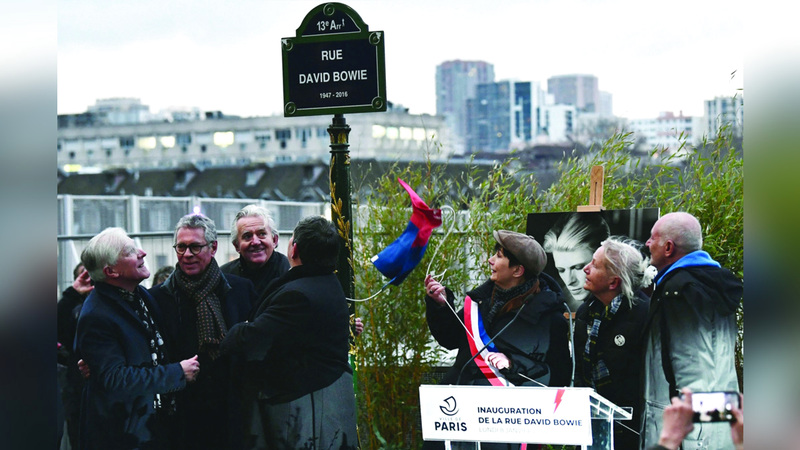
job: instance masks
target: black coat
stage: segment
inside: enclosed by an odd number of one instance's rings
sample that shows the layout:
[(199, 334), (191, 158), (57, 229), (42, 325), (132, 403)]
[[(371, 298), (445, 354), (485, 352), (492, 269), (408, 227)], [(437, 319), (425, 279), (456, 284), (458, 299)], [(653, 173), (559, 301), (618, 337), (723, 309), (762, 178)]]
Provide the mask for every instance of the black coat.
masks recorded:
[(255, 311), (250, 322), (238, 324), (232, 328), (222, 343), (223, 350), (241, 356), (247, 365), (246, 374), (248, 385), (258, 392), (259, 397), (274, 403), (284, 403), (298, 398), (327, 386), (341, 377), (344, 372), (353, 373), (348, 361), (349, 343), (349, 310), (341, 285), (332, 270), (309, 265), (302, 265), (293, 268), (274, 283), (272, 292)]
[[(619, 406), (633, 407), (633, 420), (621, 422), (626, 426), (638, 431), (641, 417), (640, 398), (640, 381), (643, 341), (642, 334), (650, 303), (649, 299), (643, 292), (639, 291), (632, 309), (624, 298), (610, 322), (605, 322), (600, 326), (596, 347), (596, 357), (602, 359), (609, 371), (610, 383), (600, 386), (595, 389), (600, 395)], [(576, 367), (575, 380), (575, 387), (593, 387), (592, 380), (585, 376), (584, 365), (584, 351), (588, 336), (587, 326), (591, 327), (590, 310), (595, 309), (601, 310), (606, 307), (596, 298), (592, 296), (578, 308), (576, 315), (574, 338)], [(618, 424), (614, 424), (616, 449), (637, 448), (639, 440), (638, 435)]]
[(224, 273), (239, 276), (248, 279), (253, 283), (257, 296), (257, 304), (267, 296), (270, 291), (268, 288), (271, 283), (282, 276), (289, 270), (290, 266), (286, 256), (274, 250), (269, 260), (266, 261), (264, 265), (254, 270), (247, 270), (242, 261), (242, 257), (224, 264), (219, 269)]
[[(497, 333), (513, 319), (516, 311), (510, 311), (497, 317), (490, 323), (484, 323), (488, 336), (497, 338), (493, 342), (499, 352), (505, 354), (511, 362), (510, 368), (500, 371), (514, 385), (534, 386), (539, 385), (520, 376), (522, 374), (548, 386), (565, 386), (569, 384), (571, 365), (568, 342), (568, 323), (563, 314), (566, 309), (561, 298), (561, 289), (554, 280), (545, 274), (540, 274), (541, 290), (523, 309), (513, 324), (497, 337)], [(431, 297), (426, 297), (426, 319), (432, 334), (439, 344), (448, 349), (458, 349), (458, 354), (454, 365), (445, 376), (444, 383), (465, 385), (476, 384), (488, 384), (475, 362), (468, 360), (472, 357), (463, 323), (464, 309), (458, 310), (458, 319), (447, 306), (438, 304)], [(486, 317), (489, 310), (494, 282), (488, 281), (479, 287), (467, 293), (479, 306), (482, 316)], [(448, 288), (447, 298), (452, 307), (455, 297)]]
[[(200, 370), (197, 379), (178, 395), (177, 402), (179, 426), (174, 439), (182, 448), (193, 449), (241, 448), (241, 425), (240, 404), (233, 385), (235, 381), (232, 371), (235, 364), (230, 357), (224, 355), (212, 360), (208, 354), (199, 351), (196, 307), (178, 287), (177, 278), (179, 269), (175, 270), (165, 282), (151, 289), (151, 293), (163, 311), (166, 319), (164, 327), (165, 340), (173, 356), (181, 360), (198, 355)], [(226, 326), (230, 329), (234, 325), (247, 319), (255, 301), (256, 295), (251, 282), (236, 275), (223, 275), (215, 291), (220, 301)]]
[[(91, 375), (84, 390), (81, 417), (81, 446), (85, 449), (99, 449), (170, 448), (163, 424), (154, 409), (154, 395), (178, 391), (186, 386), (184, 372), (178, 362), (153, 367), (149, 342), (150, 335), (131, 306), (121, 298), (117, 288), (100, 281), (84, 302), (78, 322), (75, 351), (91, 367)], [(144, 288), (137, 288), (158, 328), (163, 324), (161, 310)]]
[[(58, 342), (62, 344), (65, 348), (65, 356), (72, 356), (74, 340), (76, 335), (77, 323), (85, 297), (78, 292), (74, 287), (70, 286), (63, 291), (62, 296), (57, 305), (57, 334)], [(71, 363), (73, 359), (69, 359), (59, 360), (60, 363), (65, 364)]]
[(58, 352), (58, 362), (65, 366), (62, 393), (65, 414), (69, 424), (70, 443), (77, 447), (77, 430), (79, 419), (81, 396), (85, 382), (77, 367), (78, 358), (73, 351), (78, 320), (85, 297), (71, 286), (63, 291), (62, 296), (57, 305), (57, 333), (58, 341), (61, 345)]

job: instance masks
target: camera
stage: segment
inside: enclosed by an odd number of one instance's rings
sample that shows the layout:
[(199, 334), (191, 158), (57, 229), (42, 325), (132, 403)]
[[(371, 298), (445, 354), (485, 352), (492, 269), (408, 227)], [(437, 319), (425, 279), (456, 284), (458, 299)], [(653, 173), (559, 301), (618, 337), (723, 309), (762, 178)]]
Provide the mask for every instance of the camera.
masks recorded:
[(740, 401), (739, 393), (734, 391), (721, 391), (719, 392), (698, 392), (692, 393), (693, 422), (705, 423), (706, 422), (734, 422), (735, 418), (732, 413), (733, 408), (740, 408)]

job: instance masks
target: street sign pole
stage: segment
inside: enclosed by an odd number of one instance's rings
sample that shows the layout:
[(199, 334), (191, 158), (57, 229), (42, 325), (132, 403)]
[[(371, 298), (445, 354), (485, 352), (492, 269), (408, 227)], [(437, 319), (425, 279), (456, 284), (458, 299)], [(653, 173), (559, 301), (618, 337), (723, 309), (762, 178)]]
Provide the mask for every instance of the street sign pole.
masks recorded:
[[(297, 29), (295, 36), (281, 39), (283, 71), (284, 117), (334, 114), (333, 119), (328, 131), (331, 142), (330, 178), (331, 216), (341, 238), (340, 254), (337, 263), (337, 276), (347, 298), (354, 298), (353, 229), (349, 143), (350, 128), (343, 117), (345, 113), (383, 112), (387, 110), (384, 52), (385, 35), (383, 31), (371, 31), (355, 10), (341, 3), (323, 3), (311, 10)], [(357, 368), (354, 363), (355, 344), (351, 339), (351, 364), (354, 370), (354, 387), (357, 388), (356, 379)], [(354, 302), (348, 302), (351, 317), (355, 312)]]
[[(330, 164), (330, 184), (332, 220), (336, 227), (342, 239), (337, 266), (337, 275), (347, 298), (354, 298), (354, 275), (352, 253), (352, 225), (351, 182), (349, 144), (349, 134), (351, 129), (347, 124), (343, 114), (335, 114), (331, 125), (327, 130), (330, 136), (331, 159)], [(354, 314), (354, 304), (350, 301), (349, 306), (351, 314)]]

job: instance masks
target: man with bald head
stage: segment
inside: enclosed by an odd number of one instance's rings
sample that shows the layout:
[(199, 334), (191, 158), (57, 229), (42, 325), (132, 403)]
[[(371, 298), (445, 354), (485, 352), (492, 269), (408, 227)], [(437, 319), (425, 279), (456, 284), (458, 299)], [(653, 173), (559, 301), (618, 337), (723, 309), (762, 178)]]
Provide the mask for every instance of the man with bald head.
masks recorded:
[[(741, 303), (743, 292), (742, 282), (731, 272), (712, 259), (702, 248), (702, 232), (700, 222), (693, 216), (683, 211), (664, 215), (656, 222), (646, 243), (651, 252), (651, 263), (658, 271), (644, 332), (643, 413), (641, 429), (641, 448), (657, 444), (661, 432), (663, 410), (671, 403), (670, 398), (679, 395), (679, 390), (688, 386), (693, 392), (716, 391), (739, 391), (735, 366), (735, 345), (738, 332), (735, 313)], [(730, 433), (727, 428), (712, 424), (697, 424), (684, 441), (684, 448), (708, 448), (719, 449), (734, 448)]]

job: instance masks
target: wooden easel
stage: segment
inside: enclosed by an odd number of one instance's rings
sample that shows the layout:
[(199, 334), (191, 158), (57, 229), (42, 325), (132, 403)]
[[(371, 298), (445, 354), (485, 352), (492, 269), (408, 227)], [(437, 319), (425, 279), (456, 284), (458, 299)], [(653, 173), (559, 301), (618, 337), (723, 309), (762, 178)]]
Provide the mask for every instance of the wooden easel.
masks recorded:
[[(597, 166), (592, 166), (590, 174), (590, 196), (588, 205), (578, 205), (576, 211), (579, 212), (599, 212), (605, 209), (602, 205), (603, 200), (604, 170), (603, 166), (595, 165)], [(570, 315), (574, 321), (576, 312), (572, 311), (571, 313), (564, 312), (564, 316), (569, 319)]]
[(603, 166), (596, 165), (591, 168), (590, 177), (590, 196), (588, 205), (581, 205), (577, 206), (577, 212), (598, 212), (604, 210), (603, 203), (604, 170)]

